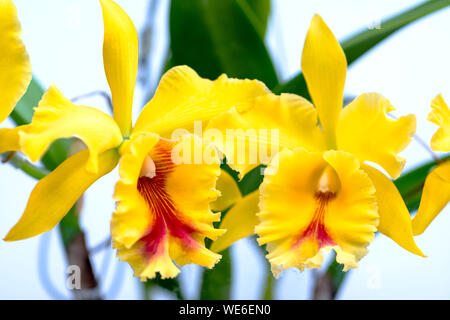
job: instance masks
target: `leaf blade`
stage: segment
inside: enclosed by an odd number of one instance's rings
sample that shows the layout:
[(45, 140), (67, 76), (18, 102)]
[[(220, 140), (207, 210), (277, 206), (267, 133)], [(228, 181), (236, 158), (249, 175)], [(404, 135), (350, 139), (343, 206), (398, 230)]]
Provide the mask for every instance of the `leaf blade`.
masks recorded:
[(194, 0), (190, 1), (178, 0), (172, 0), (170, 12), (171, 60), (174, 65), (186, 64), (196, 70), (201, 76), (212, 79), (217, 78), (220, 74), (226, 73), (229, 77), (258, 79), (262, 81), (270, 88), (278, 84), (278, 80), (273, 64), (265, 46), (261, 35), (264, 23), (255, 23), (261, 20), (261, 13), (252, 15), (253, 20), (247, 16), (251, 1), (235, 0), (224, 0), (220, 1), (210, 0)]
[[(450, 0), (433, 0), (425, 2), (382, 21), (379, 29), (374, 29), (364, 30), (359, 32), (342, 42), (341, 45), (347, 58), (347, 62), (349, 66), (371, 49), (397, 31), (417, 20), (450, 5)], [(278, 85), (274, 90), (275, 93), (293, 93), (298, 94), (306, 98), (310, 99), (303, 74), (301, 72), (285, 83)]]

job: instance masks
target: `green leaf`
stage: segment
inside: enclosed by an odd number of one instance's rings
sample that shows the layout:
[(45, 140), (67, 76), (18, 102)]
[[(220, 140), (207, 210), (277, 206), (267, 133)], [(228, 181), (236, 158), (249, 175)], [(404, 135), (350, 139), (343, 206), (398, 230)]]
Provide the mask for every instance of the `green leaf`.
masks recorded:
[(78, 221), (78, 217), (76, 207), (76, 205), (69, 210), (69, 211), (59, 223), (59, 228), (64, 247), (67, 248), (71, 244), (73, 239), (80, 233), (82, 232), (81, 228)]
[(348, 272), (344, 272), (343, 269), (343, 265), (339, 264), (333, 257), (333, 260), (327, 270), (327, 274), (330, 278), (332, 281), (333, 289), (334, 289), (331, 294), (334, 298), (337, 294), (337, 292), (343, 283), (344, 279)]
[(150, 297), (148, 294), (149, 290), (150, 290), (156, 286), (162, 288), (171, 292), (174, 293), (179, 300), (183, 300), (184, 299), (180, 289), (180, 287), (178, 279), (174, 278), (162, 279), (159, 273), (154, 279), (150, 279), (145, 282), (144, 285), (145, 294), (148, 300)]
[(45, 167), (50, 170), (54, 170), (60, 164), (65, 160), (66, 160), (69, 155), (69, 151), (73, 138), (67, 138), (65, 139), (58, 139), (52, 143), (47, 151), (44, 155), (41, 160)]
[(348, 64), (352, 63), (379, 43), (395, 32), (415, 21), (425, 16), (437, 11), (450, 5), (450, 0), (431, 0), (423, 3), (403, 12), (381, 22), (380, 28), (370, 29), (364, 30), (351, 37), (343, 42), (342, 46), (346, 54)]
[(229, 300), (231, 292), (231, 262), (229, 248), (221, 252), (222, 258), (220, 262), (212, 269), (206, 269), (203, 274), (203, 280), (201, 288), (200, 297), (201, 300)]
[[(396, 180), (394, 182), (401, 194), (410, 212), (413, 212), (417, 210), (419, 206), (423, 188), (425, 180), (428, 174), (433, 167), (437, 164), (435, 161), (431, 161), (403, 175)], [(441, 159), (443, 161), (450, 159), (449, 154)]]
[[(363, 30), (341, 43), (343, 49), (346, 55), (349, 67), (355, 61), (367, 52), (392, 34), (413, 22), (421, 18), (450, 5), (450, 0), (431, 0), (423, 3), (390, 18), (383, 20), (380, 25), (380, 29), (369, 29)], [(295, 93), (303, 96), (309, 98), (305, 80), (302, 73), (300, 73), (289, 81), (276, 87), (273, 92), (279, 93), (284, 92)]]
[(170, 12), (171, 61), (172, 65), (188, 65), (197, 71), (201, 76), (212, 79), (217, 78), (220, 74), (226, 73), (229, 77), (258, 79), (262, 81), (271, 89), (278, 84), (277, 76), (261, 35), (264, 28), (261, 17), (268, 15), (262, 3), (253, 11), (248, 9), (257, 1), (231, 0), (192, 0), (188, 1), (182, 0), (172, 0)]
[(261, 38), (264, 39), (266, 33), (271, 7), (271, 0), (237, 0), (238, 4), (245, 13), (257, 30)]
[(10, 116), (17, 125), (24, 125), (30, 123), (34, 112), (33, 108), (37, 106), (39, 101), (44, 93), (43, 89), (37, 80), (33, 78), (30, 83), (28, 89), (24, 95), (19, 101)]
[[(44, 90), (36, 79), (33, 77), (26, 92), (14, 109), (10, 116), (18, 126), (27, 124), (31, 122), (35, 107), (37, 106), (44, 92)], [(67, 158), (70, 145), (72, 139), (61, 139), (54, 142), (42, 159), (42, 162), (49, 171), (54, 169)]]
[(246, 174), (238, 184), (242, 195), (244, 196), (258, 189), (263, 180), (264, 176), (263, 177), (262, 170), (266, 167), (263, 165), (259, 165)]
[(273, 276), (269, 264), (269, 266), (265, 268), (266, 272), (265, 283), (264, 292), (264, 296), (263, 300), (272, 300), (274, 295), (273, 290), (274, 292), (274, 288), (275, 280)]
[(252, 236), (253, 241), (252, 242), (256, 247), (256, 248), (262, 256), (264, 263), (264, 273), (265, 273), (264, 277), (262, 290), (260, 295), (260, 299), (267, 300), (272, 300), (274, 297), (274, 291), (276, 283), (276, 280), (273, 275), (272, 272), (270, 263), (266, 257), (267, 250), (266, 245), (260, 246), (256, 240), (257, 236), (256, 235)]

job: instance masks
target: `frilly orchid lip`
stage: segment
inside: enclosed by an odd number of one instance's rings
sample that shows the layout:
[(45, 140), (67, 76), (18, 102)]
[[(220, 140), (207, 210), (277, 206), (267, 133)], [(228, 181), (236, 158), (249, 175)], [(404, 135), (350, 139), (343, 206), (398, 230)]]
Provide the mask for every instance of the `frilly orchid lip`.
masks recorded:
[[(259, 244), (266, 244), (269, 252), (267, 256), (275, 271), (297, 266), (302, 271), (305, 267), (320, 268), (323, 257), (320, 251), (332, 248), (336, 251), (338, 261), (344, 264), (346, 270), (357, 266), (357, 261), (367, 253), (366, 248), (373, 238), (378, 225), (379, 218), (375, 195), (375, 188), (365, 172), (361, 170), (359, 162), (353, 155), (340, 151), (328, 151), (324, 154), (308, 152), (300, 147), (292, 151), (285, 149), (277, 155), (277, 173), (271, 176), (266, 176), (260, 190), (261, 196), (259, 217), (261, 221), (256, 230)], [(269, 166), (275, 166), (272, 162)]]
[[(129, 262), (134, 269), (136, 275), (143, 279), (154, 276), (158, 272), (163, 278), (176, 276), (179, 272), (177, 267), (192, 262), (211, 268), (221, 257), (205, 248), (204, 241), (205, 236), (214, 239), (224, 231), (214, 229), (212, 223), (220, 218), (219, 214), (211, 213), (208, 203), (216, 199), (218, 192), (214, 190), (215, 181), (220, 172), (219, 163), (206, 165), (175, 164), (172, 153), (179, 144), (184, 146), (189, 145), (194, 149), (204, 147), (194, 135), (187, 135), (176, 141), (169, 141), (152, 134), (141, 134), (133, 137), (123, 148), (120, 169), (121, 179), (116, 187), (115, 198), (118, 204), (112, 220), (111, 228), (114, 246), (118, 249), (118, 256), (123, 260)], [(149, 167), (152, 172), (151, 177), (147, 176)], [(182, 185), (179, 177), (184, 177)], [(148, 162), (154, 163), (154, 169)]]

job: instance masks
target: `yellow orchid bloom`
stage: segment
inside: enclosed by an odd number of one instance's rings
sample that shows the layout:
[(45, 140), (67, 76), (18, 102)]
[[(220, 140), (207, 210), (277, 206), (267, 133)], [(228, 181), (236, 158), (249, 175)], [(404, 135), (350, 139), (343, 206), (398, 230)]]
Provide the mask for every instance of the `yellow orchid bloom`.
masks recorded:
[[(4, 121), (13, 110), (17, 103), (24, 94), (31, 80), (31, 66), (27, 52), (23, 43), (20, 38), (21, 32), (21, 27), (17, 17), (17, 10), (12, 1), (8, 0), (0, 0), (0, 102), (0, 123)], [(19, 149), (17, 129), (2, 128), (0, 131), (0, 153), (8, 151), (15, 151)]]
[[(450, 161), (445, 161), (437, 166), (430, 172), (425, 181), (421, 200), (418, 211), (412, 222), (414, 235), (419, 235), (423, 233), (428, 226), (434, 219), (444, 208), (450, 200)], [(450, 152), (450, 110), (440, 94), (433, 99), (431, 104), (432, 110), (429, 114), (427, 119), (440, 127), (431, 139), (431, 149), (435, 151)]]
[(212, 213), (209, 204), (217, 198), (216, 181), (220, 173), (220, 164), (218, 160), (208, 164), (198, 164), (194, 161), (178, 163), (173, 161), (172, 152), (180, 146), (188, 146), (181, 152), (188, 154), (191, 149), (202, 151), (209, 146), (201, 143), (200, 138), (191, 134), (185, 134), (173, 140), (171, 134), (175, 129), (191, 129), (195, 120), (206, 120), (227, 110), (232, 106), (241, 111), (251, 108), (257, 96), (267, 94), (268, 90), (260, 81), (230, 79), (223, 75), (214, 81), (201, 78), (191, 69), (185, 66), (172, 68), (163, 76), (154, 96), (143, 109), (134, 127), (131, 122), (131, 114), (138, 59), (138, 36), (132, 21), (118, 5), (110, 0), (101, 0), (104, 24), (104, 40), (103, 53), (105, 72), (112, 94), (114, 114), (113, 118), (93, 108), (73, 104), (54, 86), (50, 87), (38, 105), (31, 123), (27, 129), (19, 132), (20, 150), (34, 161), (40, 158), (52, 142), (59, 138), (76, 137), (82, 140), (88, 148), (69, 158), (36, 185), (30, 196), (26, 209), (19, 221), (6, 236), (5, 240), (11, 241), (29, 238), (51, 229), (58, 223), (91, 184), (114, 169), (119, 162), (120, 179), (116, 184), (114, 196), (116, 207), (111, 223), (113, 245), (120, 259), (129, 263), (141, 279), (152, 278), (158, 273), (164, 278), (176, 276), (179, 272), (178, 267), (188, 263), (195, 263), (210, 268), (219, 261), (220, 255), (207, 249), (204, 244), (205, 237), (214, 239), (225, 231), (213, 228), (213, 222), (220, 220), (220, 213)]
[[(399, 176), (406, 161), (397, 155), (408, 145), (415, 131), (415, 118), (412, 114), (395, 120), (386, 116), (394, 109), (387, 99), (376, 93), (367, 93), (358, 97), (342, 110), (343, 94), (347, 64), (345, 55), (337, 40), (319, 15), (314, 15), (305, 42), (302, 58), (302, 68), (314, 105), (299, 96), (288, 94), (277, 96), (270, 94), (257, 98), (254, 108), (242, 112), (231, 110), (212, 119), (207, 127), (222, 131), (234, 129), (237, 137), (258, 141), (258, 147), (274, 150), (275, 154), (269, 162), (257, 201), (258, 191), (243, 198), (226, 215), (221, 226), (229, 228), (226, 234), (214, 242), (211, 249), (219, 252), (236, 240), (251, 234), (253, 230), (239, 221), (244, 215), (246, 223), (258, 224), (255, 229), (260, 245), (267, 244), (268, 258), (275, 276), (284, 269), (294, 267), (299, 269), (320, 267), (323, 260), (322, 251), (335, 250), (337, 261), (344, 265), (344, 270), (357, 267), (357, 263), (367, 252), (366, 248), (373, 239), (376, 231), (383, 233), (407, 250), (420, 256), (425, 256), (414, 242), (410, 216), (402, 197), (391, 180), (383, 173), (369, 164), (374, 163), (380, 166), (394, 179)], [(263, 132), (251, 136), (246, 130), (251, 128), (256, 132), (264, 128), (279, 128), (279, 140), (272, 143)], [(246, 172), (256, 165), (234, 159), (234, 153), (228, 154), (224, 146), (225, 153), (233, 168)], [(260, 219), (249, 218), (252, 211)]]

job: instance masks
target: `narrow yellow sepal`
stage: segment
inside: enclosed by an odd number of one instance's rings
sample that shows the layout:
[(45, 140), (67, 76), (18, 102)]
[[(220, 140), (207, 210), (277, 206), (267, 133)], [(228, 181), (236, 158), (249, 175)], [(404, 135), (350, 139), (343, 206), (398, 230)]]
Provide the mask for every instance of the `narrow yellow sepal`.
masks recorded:
[(211, 250), (215, 252), (220, 252), (226, 249), (233, 243), (240, 239), (244, 238), (250, 235), (254, 234), (254, 228), (260, 222), (257, 216), (259, 200), (259, 191), (257, 190), (247, 195), (238, 201), (227, 213), (221, 223), (220, 228), (228, 230), (220, 237), (212, 243)]
[(419, 235), (423, 233), (429, 225), (444, 208), (450, 200), (450, 161), (448, 161), (439, 165), (430, 172), (425, 181), (421, 200), (418, 211), (412, 222), (413, 231), (414, 235)]
[(104, 28), (104, 33), (103, 56), (105, 73), (111, 90), (113, 105), (114, 118), (120, 128), (123, 135), (126, 136), (130, 134), (132, 123), (132, 112), (133, 98), (137, 74), (138, 62), (138, 36), (134, 24), (122, 8), (113, 1), (109, 0), (100, 0), (103, 12)]
[(426, 257), (417, 246), (414, 240), (413, 236), (411, 219), (407, 208), (399, 192), (391, 180), (378, 170), (370, 166), (363, 164), (362, 167), (364, 171), (368, 174), (374, 185), (376, 190), (376, 195), (380, 219), (378, 227), (378, 231), (392, 239), (403, 248), (419, 256)]
[(22, 32), (20, 23), (17, 17), (17, 10), (12, 1), (8, 0), (2, 0), (0, 3), (0, 91), (0, 123), (4, 121), (9, 115), (25, 92), (31, 80), (31, 65), (24, 45), (20, 37)]
[(218, 199), (210, 204), (211, 210), (218, 211), (224, 211), (230, 207), (242, 198), (242, 196), (237, 183), (233, 177), (227, 172), (221, 169), (221, 173), (216, 183), (216, 188), (220, 193)]
[(90, 173), (85, 168), (88, 160), (89, 154), (88, 150), (83, 150), (65, 161), (47, 176), (38, 182), (31, 194), (25, 210), (22, 216), (16, 225), (9, 231), (4, 240), (7, 241), (13, 241), (25, 239), (38, 235), (51, 229), (64, 217), (88, 187), (98, 179), (111, 171), (117, 164), (119, 156), (116, 150), (107, 151), (100, 155), (99, 160), (99, 169), (97, 173)]
[(315, 106), (317, 108), (321, 124), (330, 148), (335, 148), (335, 129), (343, 103), (343, 93), (346, 75), (347, 63), (345, 55), (339, 43), (331, 31), (319, 15), (315, 15), (312, 19), (306, 38), (302, 55), (301, 67), (310, 93)]

